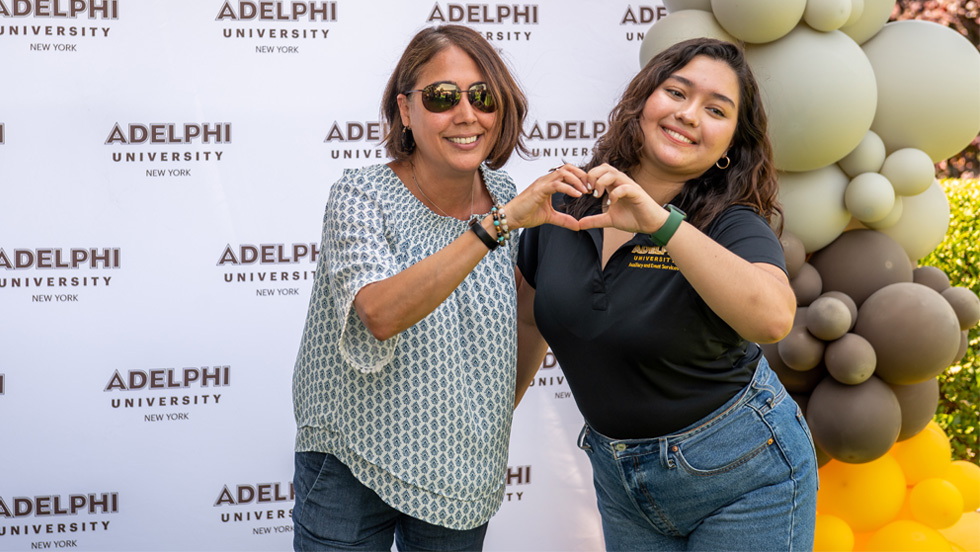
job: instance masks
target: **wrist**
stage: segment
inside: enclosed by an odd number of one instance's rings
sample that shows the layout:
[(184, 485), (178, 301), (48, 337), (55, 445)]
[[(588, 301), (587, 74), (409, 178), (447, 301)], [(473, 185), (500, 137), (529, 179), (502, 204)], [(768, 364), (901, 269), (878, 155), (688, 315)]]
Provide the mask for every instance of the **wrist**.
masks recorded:
[(650, 237), (654, 244), (660, 247), (665, 247), (686, 217), (686, 213), (669, 203), (666, 207), (669, 212), (668, 216), (666, 220), (659, 229), (651, 233)]

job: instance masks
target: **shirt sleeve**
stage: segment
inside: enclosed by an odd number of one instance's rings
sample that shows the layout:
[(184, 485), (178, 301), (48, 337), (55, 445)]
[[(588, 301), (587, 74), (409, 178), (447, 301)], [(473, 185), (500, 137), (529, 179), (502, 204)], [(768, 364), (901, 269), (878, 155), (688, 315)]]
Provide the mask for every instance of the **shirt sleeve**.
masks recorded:
[(536, 271), (538, 263), (538, 235), (540, 231), (540, 227), (523, 229), (520, 236), (517, 260), (517, 265), (521, 272), (522, 277), (531, 287), (536, 289)]
[(785, 259), (781, 244), (770, 226), (764, 218), (748, 207), (742, 206), (736, 206), (725, 211), (719, 218), (710, 234), (717, 242), (739, 256), (753, 263), (761, 262), (771, 264), (786, 272)]
[(399, 336), (394, 336), (384, 341), (377, 340), (364, 325), (353, 306), (354, 298), (365, 285), (391, 277), (397, 273), (396, 259), (390, 243), (385, 237), (385, 223), (378, 195), (362, 172), (347, 170), (343, 178), (332, 187), (325, 213), (323, 247), (328, 273), (329, 291), (340, 328), (338, 345), (342, 358), (355, 369), (365, 373), (376, 372), (391, 362)]

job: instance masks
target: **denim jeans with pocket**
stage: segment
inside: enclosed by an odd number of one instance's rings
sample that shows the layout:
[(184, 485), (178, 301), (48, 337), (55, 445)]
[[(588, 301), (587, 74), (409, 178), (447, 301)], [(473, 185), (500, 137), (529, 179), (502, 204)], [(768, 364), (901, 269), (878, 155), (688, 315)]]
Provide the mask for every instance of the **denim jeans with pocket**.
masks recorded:
[(358, 481), (344, 464), (333, 455), (317, 452), (296, 452), (295, 457), (294, 489), (296, 498), (293, 512), (294, 534), (293, 547), (297, 551), (345, 550), (390, 551), (393, 541), (399, 551), (419, 550), (442, 551), (482, 550), (487, 524), (469, 530), (461, 531), (434, 525), (402, 513), (383, 502), (376, 493)]
[(763, 358), (750, 384), (723, 406), (701, 420), (675, 434), (656, 438), (617, 440), (601, 435), (586, 424), (579, 438), (579, 445), (590, 457), (607, 551), (620, 550), (803, 551), (813, 548), (817, 489), (817, 462), (809, 430), (799, 408)]

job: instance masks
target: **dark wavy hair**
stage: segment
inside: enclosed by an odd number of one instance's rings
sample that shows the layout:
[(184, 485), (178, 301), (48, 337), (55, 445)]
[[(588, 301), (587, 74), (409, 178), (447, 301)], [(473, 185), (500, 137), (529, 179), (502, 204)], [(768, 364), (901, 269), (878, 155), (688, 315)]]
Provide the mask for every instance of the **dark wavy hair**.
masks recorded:
[(451, 46), (456, 46), (470, 56), (485, 79), (497, 104), (497, 122), (489, 138), (494, 145), (486, 161), (487, 166), (493, 169), (501, 168), (516, 149), (521, 156), (528, 156), (529, 152), (524, 142), (523, 125), (528, 110), (526, 97), (507, 67), (494, 48), (485, 38), (471, 28), (458, 25), (445, 25), (425, 28), (417, 33), (407, 46), (388, 81), (382, 98), (381, 115), (388, 127), (388, 131), (383, 141), (387, 155), (395, 161), (405, 161), (412, 152), (406, 149), (401, 140), (403, 128), (397, 101), (398, 94), (416, 88), (416, 82), (425, 65), (438, 53)]
[[(725, 62), (735, 72), (739, 85), (738, 117), (732, 144), (727, 154), (731, 164), (723, 170), (713, 166), (703, 174), (687, 181), (671, 203), (688, 213), (688, 222), (703, 231), (727, 208), (733, 205), (749, 206), (773, 224), (774, 218), (781, 227), (782, 212), (777, 200), (778, 184), (772, 157), (772, 147), (767, 135), (767, 117), (763, 107), (759, 89), (740, 47), (731, 43), (709, 38), (698, 38), (678, 43), (653, 57), (631, 81), (619, 102), (611, 112), (607, 132), (597, 140), (591, 161), (585, 166), (585, 171), (605, 163), (625, 172), (639, 164), (644, 138), (640, 125), (640, 117), (648, 98), (669, 76), (686, 65), (697, 55)], [(603, 200), (588, 195), (568, 202), (566, 210), (579, 218)]]

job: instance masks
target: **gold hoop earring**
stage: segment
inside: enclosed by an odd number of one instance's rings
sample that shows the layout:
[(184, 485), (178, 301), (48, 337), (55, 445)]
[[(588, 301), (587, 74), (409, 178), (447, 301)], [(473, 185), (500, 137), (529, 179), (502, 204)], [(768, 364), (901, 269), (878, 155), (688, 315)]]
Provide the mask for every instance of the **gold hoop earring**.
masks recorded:
[[(726, 155), (717, 161), (715, 165), (718, 168), (722, 170), (727, 169), (730, 165), (730, 160)], [(724, 165), (720, 165), (722, 160), (724, 160)]]

